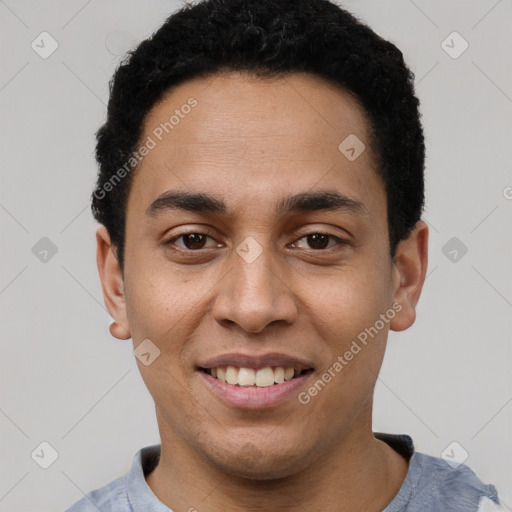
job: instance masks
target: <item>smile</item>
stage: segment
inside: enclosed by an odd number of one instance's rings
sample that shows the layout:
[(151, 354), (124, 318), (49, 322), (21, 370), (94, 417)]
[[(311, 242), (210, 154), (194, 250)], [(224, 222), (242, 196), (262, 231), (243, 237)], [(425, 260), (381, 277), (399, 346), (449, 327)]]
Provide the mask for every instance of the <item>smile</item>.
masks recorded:
[(217, 400), (230, 407), (249, 410), (274, 408), (289, 401), (296, 402), (293, 398), (303, 390), (314, 373), (314, 368), (311, 361), (285, 354), (276, 353), (258, 354), (231, 353), (217, 356), (200, 362), (196, 369), (201, 382)]
[(233, 386), (263, 388), (281, 384), (291, 380), (311, 371), (311, 369), (302, 370), (291, 367), (278, 366), (274, 367), (268, 366), (258, 369), (228, 365), (229, 366), (219, 366), (211, 368), (201, 368), (202, 371), (210, 375), (221, 382)]

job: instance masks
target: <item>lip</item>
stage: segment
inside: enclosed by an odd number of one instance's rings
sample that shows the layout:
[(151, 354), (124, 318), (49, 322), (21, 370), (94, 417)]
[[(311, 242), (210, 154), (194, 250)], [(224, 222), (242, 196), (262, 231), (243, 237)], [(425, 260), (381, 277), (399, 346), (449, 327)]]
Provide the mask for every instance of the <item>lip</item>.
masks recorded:
[(313, 369), (313, 363), (304, 359), (280, 353), (269, 353), (256, 355), (252, 355), (240, 353), (229, 353), (210, 358), (201, 362), (198, 366), (199, 369), (204, 368), (209, 369), (221, 366), (232, 366), (256, 369), (269, 366), (274, 367), (281, 366), (285, 368), (292, 367), (299, 370), (304, 370)]
[(256, 387), (232, 385), (223, 382), (199, 369), (198, 374), (210, 391), (223, 402), (230, 406), (240, 409), (255, 410), (276, 407), (282, 404), (291, 398), (297, 396), (301, 387), (305, 386), (308, 381), (314, 372), (305, 373), (288, 381), (270, 386), (260, 388)]

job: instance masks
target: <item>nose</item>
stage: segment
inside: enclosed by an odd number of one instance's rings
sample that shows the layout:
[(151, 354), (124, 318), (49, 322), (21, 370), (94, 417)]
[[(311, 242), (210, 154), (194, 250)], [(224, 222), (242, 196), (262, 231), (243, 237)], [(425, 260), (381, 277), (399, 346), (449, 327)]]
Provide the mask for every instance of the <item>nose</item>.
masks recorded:
[(220, 282), (218, 292), (212, 310), (213, 316), (219, 323), (227, 324), (235, 323), (247, 332), (256, 333), (263, 331), (270, 323), (281, 323), (291, 324), (297, 319), (297, 303), (294, 291), (287, 271), (270, 249), (265, 248), (255, 260), (250, 262), (246, 260), (234, 251), (231, 257), (231, 269)]

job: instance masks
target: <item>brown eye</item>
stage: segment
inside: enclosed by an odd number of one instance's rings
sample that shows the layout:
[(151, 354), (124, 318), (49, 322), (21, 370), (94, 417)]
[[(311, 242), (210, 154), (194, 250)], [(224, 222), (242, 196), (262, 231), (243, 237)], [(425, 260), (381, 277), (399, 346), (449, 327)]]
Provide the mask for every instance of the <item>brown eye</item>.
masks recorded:
[[(295, 245), (302, 248), (318, 250), (322, 250), (329, 249), (336, 245), (345, 245), (349, 243), (336, 236), (324, 233), (312, 233), (304, 236), (299, 239)], [(305, 240), (307, 244), (307, 247), (301, 247), (297, 243)], [(335, 242), (329, 245), (330, 239)]]
[(202, 249), (206, 240), (206, 235), (199, 233), (191, 233), (182, 236), (184, 244), (187, 249)]
[[(205, 233), (197, 232), (191, 232), (185, 233), (175, 236), (165, 243), (166, 246), (171, 246), (176, 245), (179, 249), (193, 251), (200, 250), (204, 248), (206, 243), (209, 238), (213, 240), (214, 239)], [(180, 244), (176, 243), (180, 238), (182, 243)], [(214, 244), (213, 246), (219, 247), (219, 244)]]
[(310, 246), (314, 249), (324, 249), (326, 248), (329, 241), (329, 235), (321, 234), (322, 233), (317, 233), (315, 234), (307, 235), (307, 240)]

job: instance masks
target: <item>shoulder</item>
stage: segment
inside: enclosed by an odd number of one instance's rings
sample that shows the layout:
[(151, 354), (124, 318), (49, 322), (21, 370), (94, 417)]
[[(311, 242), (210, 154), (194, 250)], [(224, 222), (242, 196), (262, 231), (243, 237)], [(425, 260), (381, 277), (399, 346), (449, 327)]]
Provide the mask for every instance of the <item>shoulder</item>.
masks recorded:
[(140, 449), (133, 457), (131, 468), (126, 474), (107, 484), (86, 494), (69, 508), (65, 512), (105, 512), (133, 512), (133, 509), (142, 510), (165, 510), (145, 482), (144, 474), (152, 471), (158, 462), (160, 454), (160, 445), (152, 445)]
[(103, 512), (131, 512), (124, 483), (124, 477), (120, 477), (104, 486), (88, 493), (64, 512), (98, 512), (99, 509)]
[(495, 486), (491, 484), (485, 484), (478, 478), (471, 468), (464, 464), (453, 466), (449, 465), (444, 459), (417, 452), (414, 453), (414, 461), (418, 466), (420, 474), (412, 501), (419, 504), (428, 504), (434, 510), (442, 510), (448, 512), (488, 512), (501, 510)]

